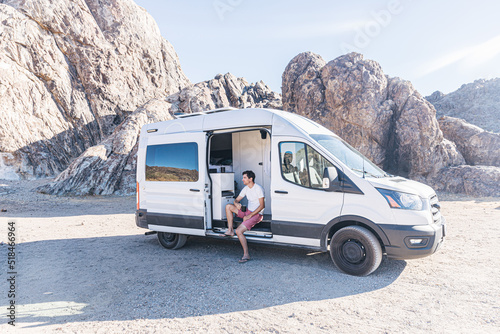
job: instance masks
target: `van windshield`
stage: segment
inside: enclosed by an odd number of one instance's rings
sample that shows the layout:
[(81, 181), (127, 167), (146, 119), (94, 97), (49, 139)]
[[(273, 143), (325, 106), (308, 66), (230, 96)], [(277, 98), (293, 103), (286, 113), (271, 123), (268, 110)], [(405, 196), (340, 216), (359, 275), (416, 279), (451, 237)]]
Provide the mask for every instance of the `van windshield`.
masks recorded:
[(319, 134), (312, 134), (311, 137), (317, 142), (341, 161), (352, 170), (361, 176), (374, 177), (378, 178), (383, 177), (390, 176), (355, 149), (343, 140), (335, 136)]

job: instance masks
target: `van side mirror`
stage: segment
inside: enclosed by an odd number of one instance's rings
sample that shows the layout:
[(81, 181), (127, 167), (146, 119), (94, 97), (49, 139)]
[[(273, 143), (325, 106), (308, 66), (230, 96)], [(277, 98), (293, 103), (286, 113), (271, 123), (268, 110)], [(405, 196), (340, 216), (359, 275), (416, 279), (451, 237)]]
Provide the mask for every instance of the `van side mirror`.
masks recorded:
[(324, 169), (323, 180), (323, 188), (327, 191), (342, 191), (341, 182), (340, 184), (339, 175), (337, 169), (334, 167), (328, 167)]

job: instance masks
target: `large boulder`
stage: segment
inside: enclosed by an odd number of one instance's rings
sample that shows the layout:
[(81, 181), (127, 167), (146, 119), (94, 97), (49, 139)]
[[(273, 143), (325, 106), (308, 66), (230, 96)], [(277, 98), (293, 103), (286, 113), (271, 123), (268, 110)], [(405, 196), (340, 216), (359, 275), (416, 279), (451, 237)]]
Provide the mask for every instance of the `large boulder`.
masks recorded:
[(319, 122), (339, 135), (378, 165), (393, 173), (419, 179), (424, 179), (435, 174), (443, 167), (463, 164), (464, 160), (453, 144), (444, 138), (437, 121), (434, 108), (414, 88), (410, 82), (386, 76), (377, 62), (370, 60), (364, 60), (362, 54), (352, 53), (337, 58), (327, 63), (319, 56), (307, 51), (293, 58), (283, 73), (283, 109), (298, 113)]
[(436, 108), (438, 117), (445, 116), (449, 116), (462, 119), (481, 128), (491, 132), (500, 133), (500, 123), (499, 119), (500, 111), (500, 78), (488, 80), (480, 79), (471, 83), (462, 85), (458, 90), (448, 94), (444, 94), (438, 91), (427, 97), (426, 97)]
[(226, 73), (225, 75), (219, 74), (213, 79), (201, 82), (183, 89), (179, 92), (171, 95), (166, 100), (172, 104), (171, 113), (191, 113), (205, 111), (224, 107), (247, 108), (265, 108), (282, 109), (281, 95), (273, 91), (262, 81), (250, 84), (243, 78), (238, 78), (230, 73)]
[(438, 120), (441, 129), (445, 137), (456, 144), (457, 147), (464, 157), (468, 165), (478, 165), (495, 166), (500, 167), (500, 134), (487, 131), (469, 123), (464, 120), (452, 117), (444, 116)]
[(111, 134), (118, 125), (140, 106), (153, 98), (163, 97), (176, 92), (190, 83), (180, 68), (178, 58), (172, 46), (161, 35), (156, 23), (146, 11), (130, 0), (112, 0), (108, 1), (90, 0), (48, 0), (28, 1), (2, 0), (0, 6), (0, 96), (3, 110), (0, 114), (0, 175), (12, 178), (42, 177), (56, 175), (67, 167), (71, 161), (88, 148), (97, 144)]
[(320, 113), (324, 104), (324, 100), (325, 88), (321, 79), (320, 71), (326, 64), (322, 57), (310, 52), (306, 52), (300, 54), (293, 58), (287, 66), (282, 76), (282, 92), (283, 106), (284, 110), (299, 112), (307, 117), (314, 118)]
[(38, 189), (39, 192), (61, 195), (130, 195), (135, 193), (135, 178), (139, 133), (142, 126), (146, 124), (172, 119), (175, 113), (190, 113), (225, 107), (247, 108), (264, 107), (281, 108), (281, 97), (262, 82), (250, 85), (244, 78), (237, 78), (229, 73), (224, 75), (217, 75), (214, 79), (195, 84), (184, 89), (161, 100), (154, 99), (138, 109), (124, 120), (110, 136), (97, 145), (89, 148), (52, 182)]
[(434, 178), (431, 183), (433, 184), (434, 189), (454, 193), (462, 193), (474, 196), (489, 196), (500, 197), (500, 168), (492, 166), (475, 166), (461, 165), (463, 166), (448, 167), (441, 169)]

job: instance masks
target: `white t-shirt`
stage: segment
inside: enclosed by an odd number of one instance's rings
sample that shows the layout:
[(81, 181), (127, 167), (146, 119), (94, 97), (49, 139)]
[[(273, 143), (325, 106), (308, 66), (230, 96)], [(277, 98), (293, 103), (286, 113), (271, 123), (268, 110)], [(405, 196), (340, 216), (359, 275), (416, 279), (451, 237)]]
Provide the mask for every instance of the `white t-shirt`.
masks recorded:
[[(260, 198), (264, 198), (264, 189), (259, 185), (255, 183), (254, 184), (254, 185), (251, 189), (247, 186), (244, 187), (240, 193), (239, 196), (244, 197), (246, 196), (248, 201), (248, 209), (252, 212), (254, 212), (260, 205), (259, 200)], [(259, 213), (263, 214), (264, 209)]]

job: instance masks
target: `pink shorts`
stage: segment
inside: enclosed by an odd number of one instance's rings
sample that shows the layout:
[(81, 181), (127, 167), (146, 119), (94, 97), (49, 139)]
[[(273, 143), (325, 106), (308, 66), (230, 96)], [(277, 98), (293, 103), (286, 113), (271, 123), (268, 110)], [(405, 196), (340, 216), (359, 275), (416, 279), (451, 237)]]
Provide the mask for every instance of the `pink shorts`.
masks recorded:
[[(263, 219), (263, 215), (259, 214), (257, 214), (255, 215), (249, 219), (241, 223), (248, 229), (246, 230), (251, 230), (251, 228), (252, 228)], [(240, 218), (242, 218), (251, 214), (252, 212), (248, 210), (245, 212), (238, 210), (238, 212), (237, 216)]]

